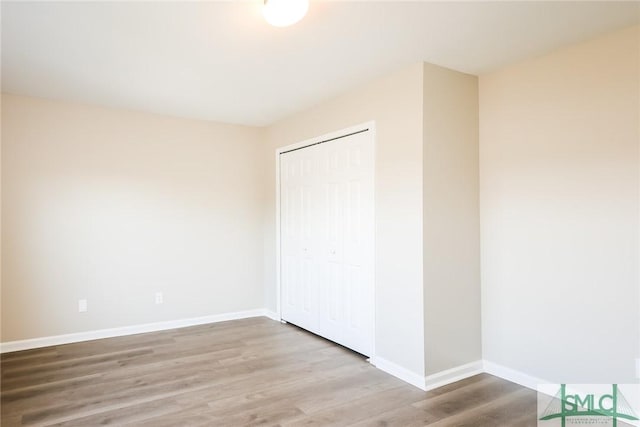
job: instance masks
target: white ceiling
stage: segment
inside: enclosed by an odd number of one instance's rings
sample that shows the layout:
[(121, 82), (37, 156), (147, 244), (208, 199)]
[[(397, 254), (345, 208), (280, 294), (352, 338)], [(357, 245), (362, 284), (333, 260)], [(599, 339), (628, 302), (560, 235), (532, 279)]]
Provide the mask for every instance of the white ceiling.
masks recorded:
[(491, 2), (312, 2), (308, 16), (296, 26), (282, 29), (267, 26), (260, 14), (261, 0), (223, 2), (3, 2), (1, 7), (2, 27), (2, 88), (5, 92), (139, 110), (171, 115), (253, 125), (266, 125), (364, 82), (415, 62), (425, 61), (473, 74), (486, 73), (510, 63), (639, 22), (640, 2), (541, 2), (537, 1)]

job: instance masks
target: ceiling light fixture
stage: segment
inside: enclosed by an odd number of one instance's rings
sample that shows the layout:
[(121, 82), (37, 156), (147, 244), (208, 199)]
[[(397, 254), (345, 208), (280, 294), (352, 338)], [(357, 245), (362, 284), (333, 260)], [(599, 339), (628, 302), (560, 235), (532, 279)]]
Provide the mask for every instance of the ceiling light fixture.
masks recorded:
[(266, 21), (270, 24), (277, 27), (285, 27), (293, 24), (299, 21), (304, 17), (308, 10), (309, 4), (309, 0), (264, 0), (263, 15)]

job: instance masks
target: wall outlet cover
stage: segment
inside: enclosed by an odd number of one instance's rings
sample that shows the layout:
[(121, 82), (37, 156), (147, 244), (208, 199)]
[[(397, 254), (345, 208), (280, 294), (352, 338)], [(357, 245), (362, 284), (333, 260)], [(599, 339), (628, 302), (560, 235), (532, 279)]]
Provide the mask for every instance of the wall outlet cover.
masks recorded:
[(81, 299), (79, 300), (78, 301), (78, 311), (81, 312), (86, 312), (88, 308), (87, 305), (87, 300), (85, 299)]

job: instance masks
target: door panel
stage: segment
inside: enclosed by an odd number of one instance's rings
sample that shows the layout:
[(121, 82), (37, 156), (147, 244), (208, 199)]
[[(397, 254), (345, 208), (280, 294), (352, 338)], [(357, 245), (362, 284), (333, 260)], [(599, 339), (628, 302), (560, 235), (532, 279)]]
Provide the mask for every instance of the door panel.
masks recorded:
[(309, 328), (316, 330), (318, 313), (317, 308), (317, 261), (314, 257), (313, 251), (315, 236), (314, 214), (316, 193), (313, 180), (314, 172), (313, 157), (310, 153), (299, 150), (288, 154), (286, 158), (281, 159), (281, 267), (282, 317), (296, 324), (305, 325)]

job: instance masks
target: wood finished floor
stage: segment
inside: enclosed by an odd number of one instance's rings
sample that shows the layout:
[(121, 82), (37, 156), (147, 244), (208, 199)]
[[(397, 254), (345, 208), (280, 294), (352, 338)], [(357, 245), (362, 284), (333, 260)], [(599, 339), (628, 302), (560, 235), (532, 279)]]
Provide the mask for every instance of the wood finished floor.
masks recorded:
[(4, 354), (1, 358), (1, 426), (94, 426), (98, 425), (175, 426), (242, 426), (259, 425), (282, 426), (477, 426), (536, 426), (536, 396), (534, 391), (486, 374), (476, 376), (430, 392), (423, 392), (371, 366), (359, 355), (290, 325), (284, 325), (265, 318), (255, 318)]

